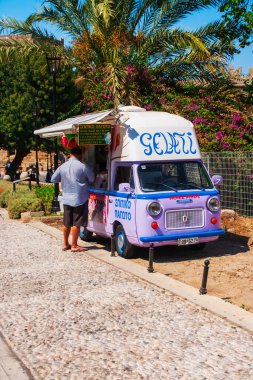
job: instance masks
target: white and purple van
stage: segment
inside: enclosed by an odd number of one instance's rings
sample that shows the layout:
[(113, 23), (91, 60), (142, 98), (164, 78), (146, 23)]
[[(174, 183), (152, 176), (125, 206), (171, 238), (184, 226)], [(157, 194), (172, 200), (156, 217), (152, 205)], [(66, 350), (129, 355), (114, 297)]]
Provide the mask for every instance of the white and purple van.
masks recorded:
[[(132, 258), (135, 246), (143, 247), (171, 245), (183, 246), (190, 245), (200, 250), (206, 243), (217, 239), (224, 232), (220, 227), (220, 196), (215, 186), (222, 183), (222, 178), (216, 175), (211, 178), (203, 164), (193, 124), (182, 117), (164, 112), (147, 111), (138, 107), (125, 106), (120, 108), (118, 117), (112, 126), (112, 136), (111, 143), (105, 151), (100, 147), (94, 147), (92, 153), (94, 157), (98, 152), (104, 161), (101, 173), (98, 172), (94, 187), (90, 189), (88, 226), (81, 231), (81, 238), (88, 241), (93, 233), (114, 239), (116, 249), (119, 255), (125, 258)], [(99, 159), (93, 158), (97, 164), (99, 169)]]

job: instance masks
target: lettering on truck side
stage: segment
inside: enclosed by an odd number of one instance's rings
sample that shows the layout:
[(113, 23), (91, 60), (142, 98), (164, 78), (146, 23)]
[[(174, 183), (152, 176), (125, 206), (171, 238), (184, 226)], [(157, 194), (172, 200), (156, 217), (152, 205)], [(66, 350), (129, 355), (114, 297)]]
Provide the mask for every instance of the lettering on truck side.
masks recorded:
[(176, 153), (177, 154), (185, 153), (183, 154), (196, 154), (197, 150), (193, 148), (194, 143), (192, 139), (192, 132), (176, 133), (178, 132), (171, 133), (167, 132), (167, 134), (159, 132), (153, 134), (145, 132), (140, 137), (140, 143), (147, 149), (144, 149), (144, 154), (148, 156), (155, 154), (159, 155), (170, 154)]
[(120, 208), (127, 209), (131, 209), (132, 203), (131, 205), (131, 201), (123, 199), (120, 199), (116, 198), (115, 201), (115, 208), (118, 208), (116, 209), (115, 210), (115, 218), (125, 220), (129, 220), (129, 222), (132, 218), (132, 216), (131, 212), (117, 209)]

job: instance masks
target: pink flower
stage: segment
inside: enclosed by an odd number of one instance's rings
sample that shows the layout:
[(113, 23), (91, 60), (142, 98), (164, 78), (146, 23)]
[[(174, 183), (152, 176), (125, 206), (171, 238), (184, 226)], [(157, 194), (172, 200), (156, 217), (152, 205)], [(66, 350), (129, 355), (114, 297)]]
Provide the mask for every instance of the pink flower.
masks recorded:
[(195, 124), (207, 124), (207, 123), (204, 117), (198, 117), (200, 118), (195, 118), (192, 122)]
[(233, 124), (229, 126), (229, 129), (234, 129), (234, 130), (238, 129), (238, 125), (237, 124)]
[(159, 99), (161, 104), (164, 105), (165, 105), (166, 101), (166, 99), (162, 97)]
[(222, 146), (225, 150), (226, 149), (230, 147), (230, 144), (226, 142), (224, 142)]
[(186, 110), (192, 111), (196, 111), (200, 108), (199, 107), (198, 105), (193, 103), (189, 103), (186, 107), (185, 106)]
[(206, 102), (206, 103), (211, 104), (212, 100), (212, 97), (210, 96), (208, 96), (205, 98)]
[(217, 140), (220, 142), (223, 136), (221, 132), (217, 132), (216, 135)]
[(243, 119), (241, 114), (237, 113), (233, 113), (232, 118), (232, 124), (238, 126), (242, 124)]
[(127, 74), (129, 75), (133, 74), (135, 70), (133, 66), (132, 65), (128, 65), (127, 68)]
[(143, 107), (148, 111), (152, 110), (153, 109), (153, 105), (152, 104), (150, 105), (144, 105)]

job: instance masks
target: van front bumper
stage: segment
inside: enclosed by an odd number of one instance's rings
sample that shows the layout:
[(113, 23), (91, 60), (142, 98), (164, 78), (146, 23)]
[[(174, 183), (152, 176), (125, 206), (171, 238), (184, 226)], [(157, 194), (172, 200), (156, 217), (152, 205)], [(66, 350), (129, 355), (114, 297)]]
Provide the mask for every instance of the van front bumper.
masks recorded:
[(197, 237), (201, 238), (206, 237), (210, 237), (223, 235), (226, 232), (222, 229), (216, 229), (218, 230), (205, 231), (201, 232), (185, 233), (175, 234), (165, 235), (161, 235), (145, 237), (141, 237), (138, 239), (142, 242), (148, 243), (155, 242), (160, 242), (176, 240), (184, 238), (188, 238)]

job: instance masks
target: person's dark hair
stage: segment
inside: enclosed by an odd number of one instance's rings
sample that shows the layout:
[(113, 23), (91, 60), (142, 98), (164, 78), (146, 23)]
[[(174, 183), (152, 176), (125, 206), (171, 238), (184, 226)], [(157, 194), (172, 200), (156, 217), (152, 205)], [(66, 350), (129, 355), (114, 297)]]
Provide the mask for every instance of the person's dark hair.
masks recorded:
[(75, 147), (71, 149), (71, 154), (75, 156), (83, 155), (82, 154), (82, 149), (79, 147)]

